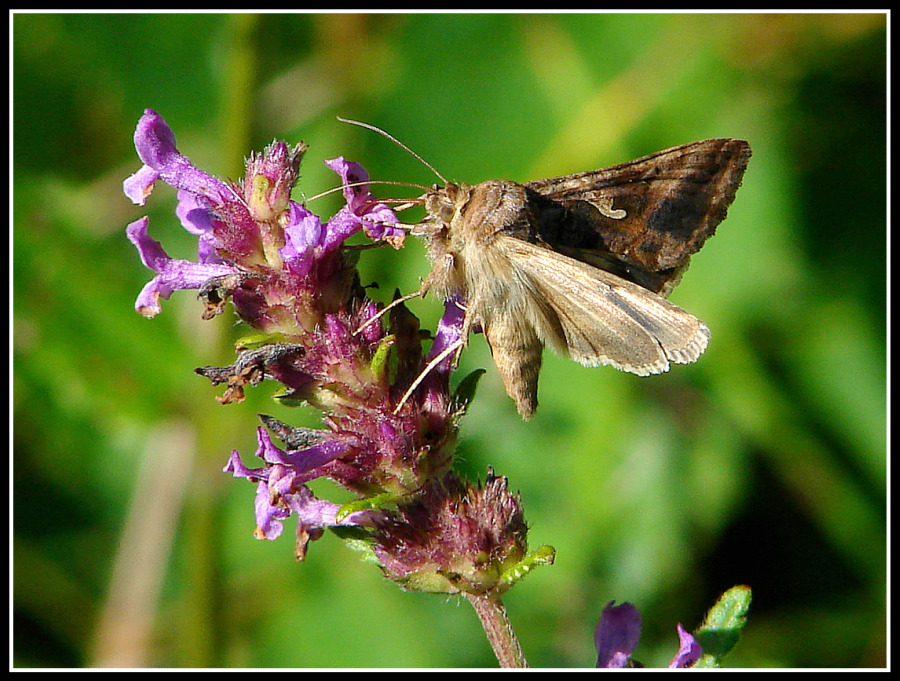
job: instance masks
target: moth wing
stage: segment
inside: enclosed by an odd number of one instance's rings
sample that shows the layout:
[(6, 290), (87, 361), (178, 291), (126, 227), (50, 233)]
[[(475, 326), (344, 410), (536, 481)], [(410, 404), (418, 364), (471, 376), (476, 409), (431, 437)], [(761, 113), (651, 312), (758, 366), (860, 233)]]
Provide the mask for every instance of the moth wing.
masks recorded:
[(556, 319), (536, 329), (542, 340), (586, 366), (607, 365), (642, 376), (667, 371), (670, 363), (688, 363), (696, 361), (708, 344), (709, 330), (702, 321), (650, 291), (608, 272), (590, 266), (544, 247), (507, 236), (500, 236), (502, 249), (516, 268), (526, 277), (536, 296)]
[(562, 232), (557, 232), (554, 224), (547, 225), (543, 240), (551, 245), (571, 247), (576, 258), (579, 249), (589, 256), (594, 251), (619, 257), (650, 272), (663, 273), (663, 279), (675, 278), (671, 286), (658, 285), (653, 287), (666, 293), (677, 283), (678, 269), (686, 266), (691, 254), (696, 253), (724, 219), (739, 187), (752, 152), (747, 142), (733, 139), (710, 139), (671, 148), (625, 163), (601, 169), (525, 183), (527, 188), (548, 199), (559, 203), (571, 211), (572, 220)]

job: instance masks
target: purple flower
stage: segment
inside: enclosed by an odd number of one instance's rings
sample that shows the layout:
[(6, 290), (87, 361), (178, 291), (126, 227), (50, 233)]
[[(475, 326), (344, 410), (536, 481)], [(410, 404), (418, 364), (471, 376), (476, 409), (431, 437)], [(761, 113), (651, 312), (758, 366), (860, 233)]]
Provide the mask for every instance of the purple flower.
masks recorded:
[(369, 179), (368, 173), (359, 164), (346, 161), (342, 156), (325, 162), (329, 168), (338, 173), (342, 180), (346, 205), (329, 222), (329, 233), (324, 245), (326, 249), (333, 247), (361, 229), (373, 240), (385, 240), (396, 248), (402, 246), (405, 236), (405, 230), (396, 226), (398, 222), (393, 211), (383, 203), (379, 203), (371, 194), (366, 183)]
[(517, 571), (528, 554), (527, 529), (520, 496), (509, 491), (507, 480), (489, 470), (484, 484), (467, 484), (450, 472), (441, 480), (433, 480), (414, 497), (394, 510), (386, 510), (374, 519), (374, 553), (387, 576), (410, 590), (447, 593), (492, 594), (497, 598), (517, 580), (508, 577)]
[(466, 312), (455, 299), (445, 302), (445, 311), (438, 324), (434, 339), (426, 360), (425, 368), (429, 373), (422, 379), (423, 403), (430, 406), (431, 410), (439, 413), (449, 389), (449, 376), (455, 364), (454, 360), (461, 344), (461, 335)]
[(281, 521), (293, 514), (297, 515), (299, 523), (306, 532), (339, 525), (348, 526), (370, 524), (367, 512), (351, 513), (339, 523), (335, 520), (339, 505), (317, 499), (304, 484), (320, 476), (315, 469), (339, 457), (349, 449), (348, 444), (329, 438), (300, 451), (284, 451), (273, 444), (265, 428), (259, 427), (257, 433), (258, 447), (256, 455), (266, 463), (265, 467), (254, 469), (248, 468), (242, 462), (238, 453), (235, 449), (223, 471), (232, 473), (236, 477), (258, 481), (255, 506), (258, 538), (273, 540), (282, 534), (283, 526)]
[(624, 668), (628, 662), (639, 641), (641, 632), (641, 618), (637, 608), (627, 602), (616, 607), (613, 600), (604, 609), (595, 631), (595, 644), (598, 655), (596, 667), (601, 668)]
[(274, 142), (247, 160), (245, 177), (238, 183), (221, 181), (197, 169), (177, 148), (173, 132), (156, 112), (146, 109), (135, 131), (135, 145), (144, 166), (124, 182), (125, 194), (142, 206), (160, 178), (178, 190), (177, 216), (183, 228), (199, 239), (197, 263), (170, 257), (149, 234), (146, 216), (128, 226), (127, 235), (155, 276), (142, 290), (135, 307), (146, 317), (160, 312), (160, 300), (181, 289), (199, 289), (206, 320), (221, 313), (230, 301), (241, 320), (258, 333), (239, 348), (236, 360), (226, 367), (201, 367), (195, 371), (215, 384), (227, 385), (220, 403), (241, 402), (246, 387), (273, 380), (281, 384), (280, 399), (291, 406), (304, 403), (325, 412), (325, 428), (309, 439), (264, 419), (264, 423), (288, 446), (286, 451), (275, 446), (263, 427), (258, 431), (258, 455), (266, 465), (252, 470), (233, 451), (226, 470), (256, 483), (256, 536), (273, 540), (283, 532), (283, 520), (294, 514), (298, 519), (298, 544), (304, 547), (328, 526), (368, 522), (369, 515), (352, 513), (337, 523), (338, 505), (315, 498), (305, 484), (323, 476), (364, 498), (406, 499), (415, 495), (431, 481), (441, 479), (450, 470), (461, 407), (452, 408), (448, 384), (464, 316), (460, 307), (449, 303), (427, 360), (423, 358), (419, 321), (401, 305), (369, 325), (378, 307), (367, 299), (352, 259), (341, 246), (348, 237), (360, 231), (398, 247), (406, 236), (391, 209), (370, 194), (366, 170), (340, 157), (326, 163), (340, 178), (346, 205), (326, 222), (290, 197), (306, 146)]
[(679, 651), (673, 659), (668, 668), (687, 668), (693, 666), (703, 654), (702, 648), (695, 638), (678, 623), (677, 628), (680, 644)]
[[(342, 179), (347, 206), (325, 224), (302, 205), (290, 200), (290, 193), (298, 176), (300, 160), (308, 147), (302, 143), (290, 148), (285, 142), (273, 142), (260, 154), (252, 154), (247, 162), (245, 178), (238, 184), (225, 182), (201, 171), (177, 150), (174, 133), (159, 114), (147, 108), (138, 123), (133, 140), (143, 166), (123, 183), (125, 194), (142, 206), (160, 178), (178, 190), (177, 216), (185, 230), (198, 237), (198, 263), (170, 258), (156, 241), (147, 236), (147, 218), (131, 224), (127, 234), (139, 251), (143, 262), (157, 274), (141, 293), (135, 307), (147, 317), (160, 313), (159, 298), (168, 298), (175, 289), (202, 288), (210, 279), (231, 274), (238, 288), (221, 291), (226, 298), (233, 296), (238, 315), (262, 332), (294, 333), (311, 329), (322, 323), (324, 313), (336, 311), (347, 302), (354, 274), (337, 248), (348, 237), (361, 229), (374, 238), (386, 240), (397, 247), (405, 236), (390, 208), (376, 201), (364, 183), (369, 178), (363, 167), (340, 158), (327, 163)], [(221, 311), (224, 298), (209, 304), (210, 316)]]
[(160, 244), (147, 234), (149, 219), (145, 217), (130, 224), (126, 231), (128, 238), (136, 247), (144, 264), (158, 274), (142, 289), (135, 303), (136, 311), (147, 317), (152, 317), (160, 312), (159, 298), (168, 299), (175, 290), (199, 288), (212, 277), (225, 275), (235, 272), (235, 268), (222, 264), (202, 264), (169, 257)]
[(146, 198), (151, 194), (156, 179), (163, 179), (167, 184), (199, 197), (205, 197), (211, 205), (220, 204), (230, 192), (226, 184), (196, 168), (189, 160), (177, 151), (173, 132), (159, 114), (150, 109), (146, 109), (137, 126), (134, 137), (135, 145), (139, 158), (145, 163), (139, 171), (124, 181), (123, 186), (126, 195), (137, 205), (144, 205)]
[(124, 192), (135, 204), (144, 205), (157, 180), (161, 179), (178, 190), (178, 203), (176, 213), (185, 229), (198, 237), (198, 263), (170, 258), (159, 243), (147, 235), (148, 218), (143, 218), (129, 225), (127, 235), (137, 248), (145, 265), (157, 273), (153, 280), (145, 286), (136, 303), (136, 309), (143, 314), (151, 317), (160, 312), (159, 297), (168, 298), (174, 290), (200, 288), (209, 278), (237, 272), (236, 267), (226, 263), (216, 252), (221, 245), (215, 237), (215, 211), (229, 203), (239, 203), (239, 198), (232, 187), (196, 168), (187, 158), (177, 151), (174, 134), (161, 116), (148, 108), (139, 121), (134, 136), (136, 151), (145, 165), (123, 183)]
[(318, 217), (303, 206), (291, 201), (288, 225), (285, 228), (286, 243), (280, 252), (287, 268), (293, 276), (301, 278), (308, 276), (311, 271), (317, 255), (317, 249), (321, 248), (324, 241), (325, 229)]
[[(640, 638), (641, 630), (641, 617), (636, 607), (626, 601), (617, 607), (612, 600), (604, 609), (595, 631), (595, 644), (598, 655), (596, 668), (623, 668), (628, 666)], [(677, 628), (680, 644), (679, 651), (668, 666), (670, 668), (689, 668), (702, 656), (702, 649), (691, 634), (678, 623)]]
[[(465, 318), (465, 309), (460, 305), (457, 299), (446, 301), (444, 314), (439, 321), (435, 335), (435, 339), (430, 350), (428, 359), (433, 360), (460, 341)], [(451, 355), (442, 359), (437, 368), (438, 371), (445, 374), (449, 373), (453, 363)]]

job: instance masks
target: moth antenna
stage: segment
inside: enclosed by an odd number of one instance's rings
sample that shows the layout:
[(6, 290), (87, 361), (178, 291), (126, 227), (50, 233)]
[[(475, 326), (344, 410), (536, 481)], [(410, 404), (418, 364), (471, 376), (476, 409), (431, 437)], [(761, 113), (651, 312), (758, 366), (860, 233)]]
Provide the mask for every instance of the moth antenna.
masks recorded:
[[(421, 198), (417, 199), (409, 200), (399, 205), (394, 208), (394, 212), (401, 212), (417, 205), (421, 205), (423, 202)], [(402, 199), (397, 201), (403, 201)], [(387, 200), (383, 202), (388, 202)]]
[(353, 333), (353, 335), (357, 335), (368, 326), (377, 320), (392, 308), (406, 301), (421, 295), (421, 290), (396, 299), (369, 318), (358, 328)]
[[(432, 188), (426, 186), (407, 182), (383, 180), (368, 180), (345, 184), (324, 191), (304, 200), (304, 204), (333, 193), (339, 192), (348, 187), (352, 187), (375, 184), (401, 186), (419, 189), (424, 191), (428, 191)], [(402, 201), (407, 201), (412, 205), (416, 205), (421, 201), (413, 200), (399, 199)], [(379, 202), (385, 202), (392, 199), (379, 199)]]
[(249, 208), (249, 207), (245, 199), (235, 188), (229, 181), (226, 185), (228, 190), (237, 201), (244, 206)]
[(461, 337), (445, 349), (430, 361), (408, 389), (398, 404), (393, 413), (397, 415), (414, 391), (421, 383), (427, 375), (432, 370), (443, 360), (452, 353), (457, 351), (465, 344), (465, 340)]
[(337, 116), (339, 121), (359, 126), (373, 131), (380, 134), (393, 142), (403, 149), (433, 172), (445, 185), (449, 184), (448, 180), (429, 163), (411, 149), (394, 137), (385, 131), (373, 125)]

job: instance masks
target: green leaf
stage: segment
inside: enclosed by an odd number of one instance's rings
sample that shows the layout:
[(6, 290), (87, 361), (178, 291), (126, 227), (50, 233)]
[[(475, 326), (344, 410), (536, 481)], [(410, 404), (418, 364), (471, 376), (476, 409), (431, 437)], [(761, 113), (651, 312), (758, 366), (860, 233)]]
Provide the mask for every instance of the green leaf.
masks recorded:
[(724, 593), (710, 610), (700, 628), (694, 632), (694, 636), (703, 649), (704, 654), (694, 667), (718, 667), (724, 656), (732, 650), (739, 640), (741, 632), (747, 622), (747, 616), (752, 596), (751, 589), (744, 584), (732, 588)]

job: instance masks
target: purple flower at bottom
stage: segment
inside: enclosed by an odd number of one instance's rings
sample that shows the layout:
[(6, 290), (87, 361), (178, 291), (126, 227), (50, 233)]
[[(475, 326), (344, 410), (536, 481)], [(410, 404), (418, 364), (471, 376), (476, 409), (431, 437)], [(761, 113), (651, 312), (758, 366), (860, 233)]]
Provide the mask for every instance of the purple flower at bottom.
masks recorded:
[(672, 662), (670, 663), (669, 668), (684, 668), (691, 667), (703, 654), (702, 648), (695, 638), (678, 623), (677, 628), (680, 644), (679, 650)]
[[(626, 601), (617, 607), (612, 600), (604, 609), (595, 631), (595, 644), (598, 655), (596, 668), (623, 668), (627, 666), (639, 641), (641, 632), (641, 617), (636, 607)], [(702, 656), (702, 649), (691, 634), (678, 623), (677, 627), (680, 643), (679, 651), (668, 666), (670, 668), (689, 668)]]
[(598, 655), (596, 667), (601, 668), (621, 668), (625, 667), (638, 643), (641, 632), (641, 617), (636, 607), (627, 602), (616, 607), (613, 600), (604, 609), (595, 631), (595, 644)]

